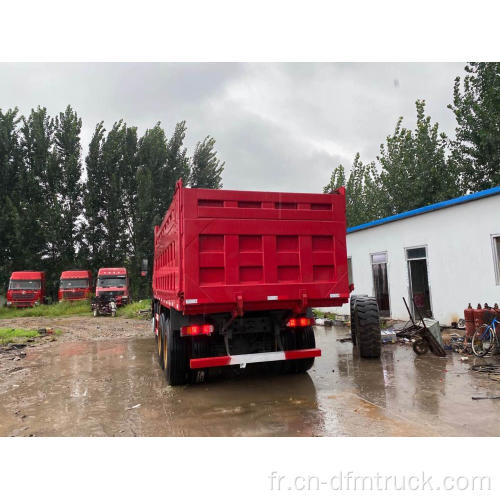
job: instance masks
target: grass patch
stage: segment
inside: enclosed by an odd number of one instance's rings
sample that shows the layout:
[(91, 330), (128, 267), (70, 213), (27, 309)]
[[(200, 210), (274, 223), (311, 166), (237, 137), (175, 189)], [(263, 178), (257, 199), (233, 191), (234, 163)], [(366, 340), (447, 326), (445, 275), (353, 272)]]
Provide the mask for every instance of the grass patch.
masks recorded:
[(315, 318), (327, 318), (325, 319), (335, 320), (336, 318), (336, 314), (332, 312), (322, 311), (317, 309), (313, 309), (313, 314)]
[(29, 330), (18, 328), (12, 328), (0, 327), (0, 344), (15, 343), (22, 341), (29, 338), (34, 338), (40, 336), (36, 330)]
[(147, 309), (149, 311), (151, 307), (151, 299), (144, 299), (139, 301), (128, 304), (122, 307), (118, 308), (117, 313), (117, 317), (133, 318), (137, 318), (150, 319), (150, 314), (139, 314), (139, 311)]
[(90, 301), (81, 301), (75, 302), (63, 301), (55, 304), (37, 306), (30, 308), (16, 308), (0, 307), (0, 319), (5, 319), (21, 317), (56, 317), (70, 315), (79, 315), (90, 314)]

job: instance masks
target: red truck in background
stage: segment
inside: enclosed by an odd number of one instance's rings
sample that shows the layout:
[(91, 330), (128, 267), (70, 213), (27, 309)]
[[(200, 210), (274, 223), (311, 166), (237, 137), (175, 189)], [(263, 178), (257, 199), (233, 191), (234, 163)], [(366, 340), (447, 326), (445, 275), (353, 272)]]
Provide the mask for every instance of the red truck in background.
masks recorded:
[(129, 280), (126, 268), (100, 268), (98, 272), (96, 288), (96, 297), (114, 297), (116, 301), (116, 305), (119, 306), (127, 304), (130, 300), (129, 289)]
[(11, 274), (6, 299), (6, 305), (13, 307), (31, 307), (45, 303), (45, 273), (40, 271), (16, 271)]
[[(174, 385), (203, 380), (207, 368), (233, 365), (243, 368), (249, 363), (276, 362), (276, 370), (283, 373), (308, 371), (321, 353), (316, 347), (311, 307), (339, 306), (349, 301), (350, 290), (348, 280), (346, 242), (345, 192), (343, 187), (331, 194), (306, 194), (196, 189), (185, 188), (179, 181), (170, 207), (161, 225), (155, 227), (152, 312), (159, 359), (169, 384)], [(363, 357), (376, 357), (380, 355), (380, 328), (373, 309), (374, 299), (358, 296), (354, 320), (353, 334)]]
[(68, 270), (62, 272), (60, 278), (60, 285), (58, 293), (58, 301), (66, 300), (71, 301), (86, 300), (91, 297), (92, 275), (90, 270)]

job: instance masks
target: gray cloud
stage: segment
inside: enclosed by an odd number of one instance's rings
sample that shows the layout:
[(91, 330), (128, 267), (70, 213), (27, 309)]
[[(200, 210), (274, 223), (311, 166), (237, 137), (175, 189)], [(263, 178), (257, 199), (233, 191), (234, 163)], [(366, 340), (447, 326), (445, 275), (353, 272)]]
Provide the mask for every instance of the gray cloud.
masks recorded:
[(428, 112), (447, 135), (454, 135), (454, 117), (446, 107), (451, 102), (454, 77), (463, 74), (464, 63), (305, 63), (295, 64), (149, 63), (0, 64), (0, 105), (2, 109), (18, 106), (23, 114), (40, 103), (54, 115), (70, 103), (84, 119), (82, 139), (85, 148), (97, 122), (104, 120), (106, 128), (122, 117), (128, 124), (138, 126), (140, 133), (160, 120), (169, 133), (177, 121), (187, 119), (188, 131), (187, 145), (192, 152), (197, 141), (210, 134), (215, 137), (221, 158), (226, 161), (223, 186), (232, 189), (259, 189), (315, 192), (327, 183), (331, 170), (341, 161), (347, 168), (358, 150), (365, 161), (374, 159), (385, 136), (391, 133), (399, 116), (405, 116), (405, 126), (413, 127), (415, 120), (415, 99), (426, 98)]

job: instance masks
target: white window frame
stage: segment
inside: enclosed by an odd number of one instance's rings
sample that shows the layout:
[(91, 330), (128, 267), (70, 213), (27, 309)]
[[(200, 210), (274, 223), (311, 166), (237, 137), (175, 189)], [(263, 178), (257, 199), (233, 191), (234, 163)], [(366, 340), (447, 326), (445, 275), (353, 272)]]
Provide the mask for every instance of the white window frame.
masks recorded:
[[(433, 315), (435, 314), (433, 302), (430, 267), (429, 249), (427, 244), (420, 244), (407, 247), (403, 249), (406, 266), (407, 295), (408, 297), (410, 309), (415, 316), (415, 313), (413, 303), (411, 299), (411, 285), (409, 271), (409, 262), (413, 260), (426, 260), (427, 270), (427, 278), (429, 289), (429, 299), (431, 311)], [(417, 249), (419, 248), (425, 248), (425, 257), (413, 258), (408, 258), (407, 254), (407, 250)]]
[[(352, 284), (354, 284), (353, 268), (352, 261), (352, 256), (347, 256), (348, 264), (350, 259), (351, 265), (351, 274)], [(348, 271), (348, 276), (349, 274), (349, 269)], [(349, 280), (349, 275), (348, 277), (348, 282)], [(349, 263), (348, 266), (349, 268)], [(351, 284), (350, 282), (349, 285)]]
[(496, 233), (498, 234), (492, 234), (491, 237), (492, 252), (495, 277), (495, 282), (496, 286), (500, 286), (500, 255), (498, 254), (497, 247), (495, 240), (498, 239), (500, 240), (500, 233)]
[(389, 263), (388, 250), (380, 250), (382, 251), (377, 251), (369, 253), (370, 271), (371, 275), (372, 289), (372, 297), (376, 297), (374, 280), (373, 273), (373, 263), (372, 256), (380, 254), (386, 254), (386, 262), (385, 262), (387, 270), (387, 280), (389, 300), (389, 318), (392, 317), (392, 304), (391, 297), (389, 271), (390, 273)]

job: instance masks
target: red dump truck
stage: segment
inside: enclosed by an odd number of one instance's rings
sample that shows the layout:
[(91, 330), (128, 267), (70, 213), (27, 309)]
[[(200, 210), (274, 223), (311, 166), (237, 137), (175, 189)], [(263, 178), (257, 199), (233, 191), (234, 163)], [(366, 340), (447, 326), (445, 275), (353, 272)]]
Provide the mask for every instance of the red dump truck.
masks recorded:
[(13, 307), (32, 307), (41, 304), (45, 302), (45, 273), (40, 271), (16, 271), (11, 274), (6, 299), (6, 305)]
[(89, 299), (91, 295), (92, 277), (91, 271), (87, 270), (68, 270), (62, 272), (60, 278), (60, 285), (58, 293), (58, 297), (59, 301), (65, 300), (68, 301), (76, 301)]
[(127, 304), (130, 300), (129, 289), (129, 280), (127, 270), (126, 268), (116, 267), (118, 268), (100, 268), (98, 272), (96, 288), (96, 297), (113, 297), (116, 301), (116, 305), (119, 306)]
[[(184, 188), (179, 180), (171, 205), (160, 226), (155, 227), (152, 312), (159, 359), (169, 384), (174, 385), (202, 380), (207, 369), (232, 365), (243, 368), (250, 363), (275, 362), (278, 373), (306, 372), (322, 352), (316, 347), (311, 307), (340, 306), (349, 300), (346, 242), (345, 189), (341, 188), (332, 194), (307, 194), (196, 189)], [(373, 298), (358, 296), (354, 305), (353, 336), (362, 357), (376, 357), (380, 355), (380, 333), (376, 303)]]

